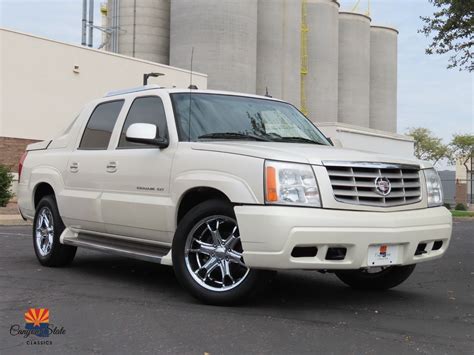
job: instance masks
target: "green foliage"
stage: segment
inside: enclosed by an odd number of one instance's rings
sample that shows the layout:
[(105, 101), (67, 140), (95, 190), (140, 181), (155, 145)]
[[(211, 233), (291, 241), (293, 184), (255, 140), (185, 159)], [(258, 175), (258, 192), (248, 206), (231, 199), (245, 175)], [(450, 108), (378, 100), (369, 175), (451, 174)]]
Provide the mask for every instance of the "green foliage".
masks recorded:
[(12, 184), (13, 178), (13, 176), (10, 172), (8, 168), (2, 165), (0, 165), (0, 207), (5, 207), (9, 201), (13, 196), (10, 189)]
[(466, 171), (470, 171), (467, 165), (466, 165), (469, 160), (474, 154), (474, 135), (470, 134), (458, 134), (454, 135), (450, 145), (452, 153), (452, 160), (458, 160), (466, 167)]
[(431, 17), (421, 17), (424, 23), (424, 27), (418, 31), (428, 36), (433, 35), (432, 42), (426, 50), (426, 54), (442, 54), (451, 53), (448, 68), (453, 68), (457, 67), (461, 70), (474, 71), (474, 65), (473, 60), (474, 54), (473, 50), (474, 42), (474, 0), (428, 0), (435, 7), (435, 11)]
[(457, 205), (456, 203), (455, 210), (458, 211), (467, 211), (467, 207), (462, 203), (458, 203)]
[(443, 203), (444, 207), (450, 210), (451, 210), (451, 205), (448, 203), (444, 203), (444, 205)]
[(410, 136), (415, 140), (415, 155), (418, 159), (430, 161), (435, 164), (440, 160), (444, 158), (450, 158), (450, 150), (448, 146), (443, 144), (441, 138), (435, 137), (429, 129), (425, 128), (412, 128), (406, 133)]
[(453, 217), (469, 217), (473, 218), (474, 216), (474, 212), (472, 211), (459, 211), (453, 210), (455, 211), (451, 211), (451, 213)]

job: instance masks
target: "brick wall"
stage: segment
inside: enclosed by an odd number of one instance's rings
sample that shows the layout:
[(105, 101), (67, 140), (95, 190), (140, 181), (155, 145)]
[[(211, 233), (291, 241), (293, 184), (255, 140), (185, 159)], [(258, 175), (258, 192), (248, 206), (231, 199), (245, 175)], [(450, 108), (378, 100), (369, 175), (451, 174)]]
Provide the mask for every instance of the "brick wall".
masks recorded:
[(38, 142), (38, 140), (23, 139), (19, 138), (4, 137), (0, 137), (0, 164), (7, 166), (14, 172), (18, 172), (18, 164), (21, 157), (25, 150), (27, 145), (33, 143)]

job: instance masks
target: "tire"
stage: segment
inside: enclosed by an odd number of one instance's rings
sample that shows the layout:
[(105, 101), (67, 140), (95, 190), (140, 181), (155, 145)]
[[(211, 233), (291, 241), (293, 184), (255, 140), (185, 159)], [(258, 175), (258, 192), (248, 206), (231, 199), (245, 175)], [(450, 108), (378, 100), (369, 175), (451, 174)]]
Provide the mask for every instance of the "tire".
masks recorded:
[(36, 209), (33, 225), (33, 244), (36, 256), (41, 265), (51, 267), (55, 267), (64, 266), (72, 262), (76, 253), (76, 247), (61, 244), (59, 239), (65, 227), (60, 216), (54, 196), (45, 196), (39, 202)]
[(386, 290), (398, 286), (403, 282), (411, 275), (415, 268), (415, 264), (411, 265), (399, 266), (391, 266), (374, 273), (367, 272), (367, 270), (354, 270), (340, 271), (336, 272), (336, 276), (342, 281), (354, 289), (369, 290)]
[(264, 285), (265, 279), (269, 279), (267, 272), (260, 270), (252, 270), (245, 266), (241, 253), (243, 252), (233, 207), (227, 202), (219, 200), (210, 200), (193, 207), (183, 218), (179, 224), (173, 241), (172, 252), (173, 267), (179, 283), (197, 299), (207, 304), (220, 305), (231, 305), (243, 302)]

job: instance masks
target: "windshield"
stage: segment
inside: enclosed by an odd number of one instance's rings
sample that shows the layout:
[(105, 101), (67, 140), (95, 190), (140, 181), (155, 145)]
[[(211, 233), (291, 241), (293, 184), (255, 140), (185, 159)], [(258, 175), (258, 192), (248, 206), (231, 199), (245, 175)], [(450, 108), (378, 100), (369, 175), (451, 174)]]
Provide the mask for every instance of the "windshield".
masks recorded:
[(228, 139), (235, 140), (244, 139), (249, 140), (305, 143), (329, 145), (329, 143), (322, 133), (303, 115), (295, 108), (287, 103), (257, 98), (217, 94), (197, 93), (177, 93), (171, 95), (180, 141), (193, 141), (211, 139)]

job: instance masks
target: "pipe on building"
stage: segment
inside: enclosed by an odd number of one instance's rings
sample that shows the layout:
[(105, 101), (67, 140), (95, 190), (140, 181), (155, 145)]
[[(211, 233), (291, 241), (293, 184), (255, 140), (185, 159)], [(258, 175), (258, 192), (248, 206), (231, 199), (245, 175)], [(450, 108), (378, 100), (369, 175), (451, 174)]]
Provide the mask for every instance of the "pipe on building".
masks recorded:
[(89, 0), (89, 17), (88, 21), (89, 33), (88, 45), (89, 47), (93, 47), (93, 35), (94, 15), (94, 0)]
[(82, 24), (81, 43), (84, 46), (88, 45), (87, 44), (87, 1), (89, 0), (83, 0), (82, 15)]

